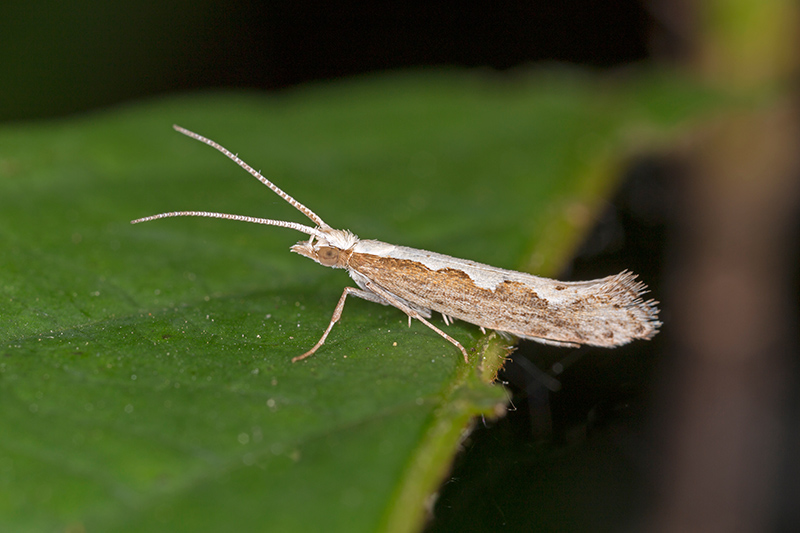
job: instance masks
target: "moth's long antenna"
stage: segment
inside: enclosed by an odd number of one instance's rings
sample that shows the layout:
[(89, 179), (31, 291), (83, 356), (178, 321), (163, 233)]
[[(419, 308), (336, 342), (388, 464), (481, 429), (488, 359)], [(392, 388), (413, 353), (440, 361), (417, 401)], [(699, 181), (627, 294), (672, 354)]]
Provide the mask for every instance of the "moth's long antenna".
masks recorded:
[[(263, 176), (235, 154), (219, 144), (205, 137), (177, 125), (172, 125), (175, 130), (187, 136), (209, 145), (229, 158), (277, 194), (283, 199), (302, 213), (315, 223), (319, 227), (325, 229), (331, 228), (322, 219), (311, 210), (286, 193)], [(200, 214), (193, 212), (194, 214), (187, 215), (172, 213), (155, 216), (159, 218), (167, 215), (172, 216), (210, 216), (218, 218), (227, 218), (237, 220), (244, 220), (259, 223), (267, 223), (271, 225), (280, 225), (297, 229), (299, 228), (287, 225), (289, 223), (277, 224), (271, 223), (281, 221), (261, 222), (256, 221), (266, 219), (250, 219), (250, 217), (245, 217), (235, 218), (239, 215), (223, 216), (216, 216), (208, 213)], [(145, 219), (139, 219), (138, 221), (150, 220), (152, 216)], [(302, 230), (298, 230), (308, 233), (308, 231)]]
[(227, 219), (231, 220), (283, 227), (296, 230), (320, 238), (325, 237), (325, 233), (317, 229), (294, 222), (250, 217), (251, 216), (229, 214), (213, 212), (189, 211), (182, 211), (180, 212), (168, 212), (141, 218), (131, 221), (132, 224), (164, 218), (190, 216)]

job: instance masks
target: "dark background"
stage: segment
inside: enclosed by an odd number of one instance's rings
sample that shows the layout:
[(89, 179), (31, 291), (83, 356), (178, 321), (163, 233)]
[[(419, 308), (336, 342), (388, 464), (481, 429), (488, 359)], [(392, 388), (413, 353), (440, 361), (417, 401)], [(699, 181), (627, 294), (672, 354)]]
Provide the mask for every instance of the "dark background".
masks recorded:
[(554, 61), (608, 68), (646, 59), (651, 48), (668, 49), (661, 23), (636, 0), (609, 2), (586, 0), (542, 1), (512, 1), (496, 3), (407, 1), (403, 2), (326, 3), (278, 1), (262, 2), (198, 0), (105, 2), (86, 0), (61, 4), (44, 0), (7, 0), (0, 8), (0, 70), (4, 78), (0, 101), (0, 120), (34, 118), (64, 115), (166, 92), (225, 87), (246, 87), (274, 91), (311, 81), (333, 79), (389, 69), (453, 66), (505, 70), (533, 62)]

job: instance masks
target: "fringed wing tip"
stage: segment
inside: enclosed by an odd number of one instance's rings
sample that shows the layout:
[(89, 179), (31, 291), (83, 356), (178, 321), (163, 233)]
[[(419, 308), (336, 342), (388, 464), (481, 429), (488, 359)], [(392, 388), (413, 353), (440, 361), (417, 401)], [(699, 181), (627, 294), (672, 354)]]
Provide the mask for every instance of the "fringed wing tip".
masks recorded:
[(639, 317), (639, 321), (647, 330), (634, 337), (646, 340), (653, 338), (658, 332), (662, 322), (658, 320), (659, 310), (658, 306), (659, 302), (653, 299), (643, 300), (642, 296), (649, 292), (646, 283), (637, 280), (638, 276), (627, 269), (617, 274), (604, 279), (603, 285), (598, 292), (608, 296), (612, 305), (618, 305), (633, 311)]

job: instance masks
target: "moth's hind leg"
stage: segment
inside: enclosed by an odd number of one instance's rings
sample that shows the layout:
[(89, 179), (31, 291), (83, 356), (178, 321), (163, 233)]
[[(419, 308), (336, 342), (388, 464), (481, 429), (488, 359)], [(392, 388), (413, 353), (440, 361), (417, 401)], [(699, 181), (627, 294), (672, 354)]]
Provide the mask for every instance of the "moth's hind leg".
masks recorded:
[(383, 289), (369, 283), (365, 286), (373, 292), (367, 293), (372, 296), (379, 295), (380, 299), (399, 309), (408, 315), (409, 319), (413, 318), (418, 320), (437, 333), (460, 350), (464, 357), (465, 362), (469, 363), (468, 355), (463, 345), (440, 329), (435, 326), (431, 323), (419, 312), (405, 303), (394, 295)]
[(465, 349), (461, 343), (447, 334), (443, 331), (432, 324), (427, 320), (418, 314), (412, 318), (415, 318), (424, 324), (437, 333), (445, 339), (451, 343), (460, 350), (464, 357), (465, 362), (469, 363), (468, 355)]
[(333, 326), (340, 319), (347, 296), (351, 294), (366, 300), (387, 305), (386, 301), (376, 294), (353, 287), (346, 287), (343, 292), (338, 302), (333, 314), (330, 322), (322, 336), (316, 344), (308, 351), (303, 354), (293, 358), (291, 362), (296, 362), (306, 358), (312, 355), (323, 345)]

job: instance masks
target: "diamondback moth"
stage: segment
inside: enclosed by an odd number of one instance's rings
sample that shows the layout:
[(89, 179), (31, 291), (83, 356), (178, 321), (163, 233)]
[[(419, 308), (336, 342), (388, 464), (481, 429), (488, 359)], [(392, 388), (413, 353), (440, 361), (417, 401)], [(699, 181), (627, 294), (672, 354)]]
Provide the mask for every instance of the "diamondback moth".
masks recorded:
[(372, 302), (395, 307), (407, 314), (410, 326), (412, 318), (418, 320), (458, 348), (468, 363), (468, 354), (462, 344), (428, 321), (434, 311), (441, 314), (447, 326), (456, 318), (476, 325), (484, 332), (489, 329), (546, 344), (567, 347), (590, 345), (610, 348), (626, 344), (636, 339), (651, 339), (659, 330), (657, 301), (641, 299), (647, 287), (628, 271), (596, 280), (577, 282), (564, 282), (495, 267), (428, 251), (390, 244), (375, 240), (362, 240), (348, 230), (334, 229), (308, 208), (290, 196), (233, 153), (214, 141), (175, 125), (176, 131), (210, 146), (225, 155), (312, 221), (315, 227), (293, 222), (222, 213), (198, 211), (167, 212), (133, 220), (133, 224), (167, 217), (190, 216), (217, 218), (290, 228), (309, 235), (309, 239), (293, 245), (291, 251), (307, 257), (326, 267), (345, 269), (358, 287), (345, 287), (328, 325), (318, 342), (308, 351), (291, 359), (296, 362), (312, 355), (323, 345), (334, 325), (340, 319), (347, 296), (352, 295)]

